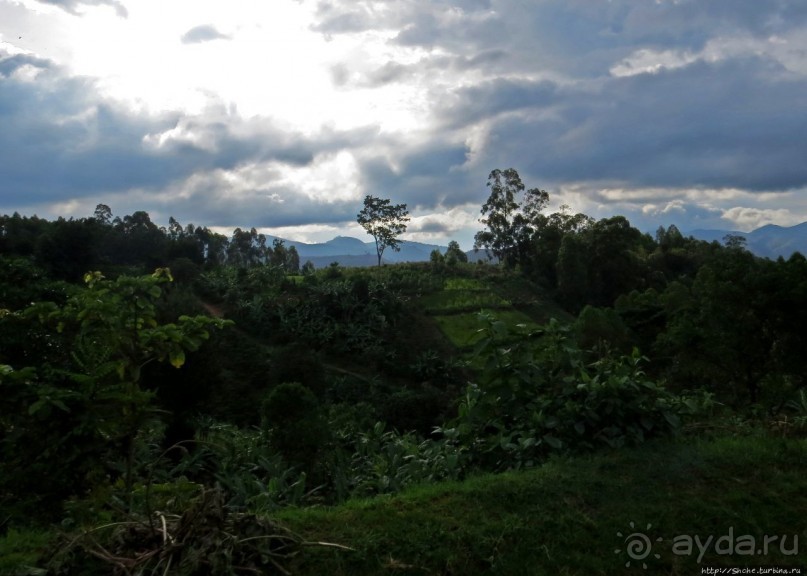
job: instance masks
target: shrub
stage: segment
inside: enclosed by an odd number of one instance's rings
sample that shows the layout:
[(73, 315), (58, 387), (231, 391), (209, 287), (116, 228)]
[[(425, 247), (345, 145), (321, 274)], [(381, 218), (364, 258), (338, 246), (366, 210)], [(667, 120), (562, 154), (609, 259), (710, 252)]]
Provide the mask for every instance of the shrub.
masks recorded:
[(298, 382), (282, 383), (268, 395), (262, 404), (262, 419), (263, 427), (268, 433), (271, 442), (289, 464), (301, 466), (304, 471), (309, 472), (313, 469), (320, 449), (327, 437), (327, 424), (321, 413), (317, 398), (311, 390)]
[(535, 465), (550, 452), (590, 450), (599, 446), (618, 446), (641, 443), (649, 437), (668, 433), (679, 426), (675, 398), (660, 385), (647, 378), (641, 367), (645, 359), (635, 349), (631, 355), (606, 356), (591, 364), (586, 364), (569, 328), (553, 322), (514, 341), (506, 324), (489, 320), (485, 337), (477, 345), (477, 354), (488, 354), (488, 362), (479, 381), (469, 385), (459, 407), (459, 417), (449, 425), (455, 428), (460, 440), (471, 452), (477, 464), (484, 468), (503, 469)]
[(412, 484), (460, 478), (465, 470), (462, 452), (447, 438), (425, 440), (414, 432), (401, 433), (386, 429), (385, 423), (377, 422), (371, 429), (363, 432), (337, 432), (336, 444), (329, 454), (328, 465), (337, 502), (352, 497), (364, 497), (373, 495), (395, 493)]

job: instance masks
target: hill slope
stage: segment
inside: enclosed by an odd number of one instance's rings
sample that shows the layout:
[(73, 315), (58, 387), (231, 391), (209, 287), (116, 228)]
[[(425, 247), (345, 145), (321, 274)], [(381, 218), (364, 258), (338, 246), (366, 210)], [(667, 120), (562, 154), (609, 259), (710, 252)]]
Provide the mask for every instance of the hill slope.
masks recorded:
[[(626, 573), (626, 565), (641, 574), (643, 562), (652, 574), (700, 574), (701, 566), (804, 566), (807, 561), (807, 477), (803, 474), (807, 457), (807, 441), (765, 437), (655, 442), (638, 449), (624, 449), (594, 456), (555, 460), (540, 468), (527, 471), (476, 477), (464, 482), (424, 486), (394, 497), (357, 501), (331, 509), (285, 510), (279, 519), (310, 540), (335, 542), (355, 548), (355, 552), (311, 550), (292, 571), (296, 574), (368, 575), (373, 574), (553, 574), (582, 575)], [(641, 559), (630, 545), (630, 533), (646, 534), (652, 547)], [(765, 554), (748, 553), (748, 535), (762, 551), (764, 536), (774, 537)], [(694, 535), (699, 535), (704, 552), (695, 544)], [(740, 549), (741, 536), (747, 547)]]

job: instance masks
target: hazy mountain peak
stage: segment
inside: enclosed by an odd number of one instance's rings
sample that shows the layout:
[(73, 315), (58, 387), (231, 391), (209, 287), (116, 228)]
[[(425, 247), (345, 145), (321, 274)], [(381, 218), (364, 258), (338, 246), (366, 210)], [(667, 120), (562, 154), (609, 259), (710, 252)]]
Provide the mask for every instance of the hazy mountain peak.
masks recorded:
[(774, 259), (780, 256), (788, 259), (795, 251), (807, 255), (807, 221), (793, 226), (787, 227), (771, 224), (763, 226), (750, 232), (743, 232), (723, 230), (693, 230), (688, 234), (698, 239), (709, 241), (722, 241), (726, 235), (738, 235), (746, 238), (746, 246), (748, 250), (759, 256)]

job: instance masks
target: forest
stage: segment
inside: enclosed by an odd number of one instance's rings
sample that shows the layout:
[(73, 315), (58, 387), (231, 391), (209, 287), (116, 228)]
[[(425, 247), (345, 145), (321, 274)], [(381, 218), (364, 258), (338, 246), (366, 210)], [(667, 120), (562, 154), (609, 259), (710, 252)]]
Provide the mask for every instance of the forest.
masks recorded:
[[(377, 267), (316, 269), (279, 241), (239, 227), (229, 237), (171, 218), (167, 228), (154, 224), (146, 211), (118, 217), (103, 203), (89, 217), (51, 220), (17, 214), (0, 216), (0, 574), (530, 574), (699, 573), (702, 566), (807, 566), (807, 259), (800, 253), (773, 261), (750, 254), (739, 235), (710, 243), (683, 236), (674, 225), (643, 234), (621, 215), (597, 220), (565, 208), (547, 214), (548, 193), (524, 186), (514, 169), (491, 171), (475, 246), (491, 259), (470, 264), (456, 242), (423, 263), (381, 265), (384, 245), (393, 250), (405, 226), (405, 206), (398, 205), (387, 234), (367, 228), (380, 244)], [(686, 552), (684, 534), (723, 536), (731, 527), (733, 535), (779, 535), (775, 547), (741, 549), (739, 537), (731, 554)], [(637, 553), (623, 534), (667, 530), (650, 551)], [(380, 215), (364, 212), (364, 223), (385, 224)]]

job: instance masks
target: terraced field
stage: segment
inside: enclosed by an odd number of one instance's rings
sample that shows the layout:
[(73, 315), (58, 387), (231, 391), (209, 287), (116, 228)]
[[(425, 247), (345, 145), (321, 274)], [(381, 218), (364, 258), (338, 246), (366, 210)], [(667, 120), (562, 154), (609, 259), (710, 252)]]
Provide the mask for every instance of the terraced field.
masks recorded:
[(537, 327), (538, 323), (527, 314), (517, 309), (511, 301), (496, 293), (488, 282), (475, 278), (447, 278), (442, 290), (423, 296), (420, 302), (427, 314), (431, 315), (444, 334), (457, 348), (465, 353), (469, 353), (481, 336), (480, 331), (484, 326), (479, 313), (488, 314), (511, 325), (523, 324), (528, 327)]

